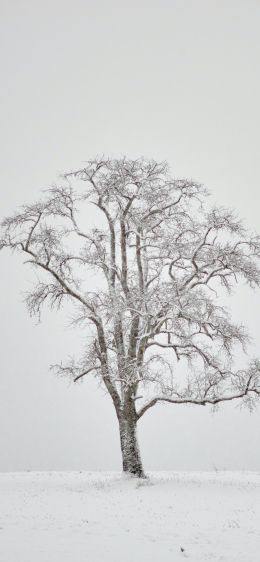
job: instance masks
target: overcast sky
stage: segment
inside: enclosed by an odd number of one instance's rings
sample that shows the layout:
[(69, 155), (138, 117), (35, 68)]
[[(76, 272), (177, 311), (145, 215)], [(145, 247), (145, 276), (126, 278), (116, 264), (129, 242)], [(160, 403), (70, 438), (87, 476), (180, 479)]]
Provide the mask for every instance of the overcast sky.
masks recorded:
[[(60, 172), (82, 165), (83, 161), (98, 154), (154, 157), (159, 160), (168, 160), (175, 176), (191, 177), (207, 186), (218, 204), (234, 207), (252, 229), (259, 229), (259, 183), (260, 79), (259, 75), (260, 41), (260, 0), (141, 0), (137, 1), (43, 0), (1, 0), (1, 106), (1, 217), (9, 213), (22, 203), (37, 199), (40, 190), (55, 181)], [(22, 302), (23, 292), (31, 286), (32, 274), (18, 257), (2, 252), (0, 256), (0, 326), (1, 340), (0, 407), (0, 470), (55, 469), (120, 469), (119, 440), (115, 416), (109, 399), (93, 381), (74, 386), (50, 373), (49, 366), (81, 348), (84, 336), (73, 333), (64, 314), (45, 312), (40, 327), (29, 317)], [(205, 408), (157, 406), (140, 421), (139, 435), (146, 469), (245, 469), (260, 470), (260, 408), (253, 414), (230, 405), (213, 415)], [(259, 294), (251, 294), (243, 286), (231, 304), (236, 317), (247, 323), (256, 341), (252, 354), (259, 354)]]

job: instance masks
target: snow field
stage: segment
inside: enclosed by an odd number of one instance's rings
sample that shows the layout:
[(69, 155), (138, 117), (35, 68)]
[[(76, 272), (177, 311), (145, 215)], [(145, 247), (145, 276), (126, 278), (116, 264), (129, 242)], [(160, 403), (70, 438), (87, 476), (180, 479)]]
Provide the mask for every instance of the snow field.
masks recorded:
[(236, 562), (260, 562), (260, 473), (217, 472), (207, 473), (150, 473), (149, 479), (141, 481), (124, 477), (117, 473), (61, 472), (29, 472), (25, 473), (0, 473), (0, 562), (99, 562), (177, 562), (188, 558), (193, 562), (215, 561)]

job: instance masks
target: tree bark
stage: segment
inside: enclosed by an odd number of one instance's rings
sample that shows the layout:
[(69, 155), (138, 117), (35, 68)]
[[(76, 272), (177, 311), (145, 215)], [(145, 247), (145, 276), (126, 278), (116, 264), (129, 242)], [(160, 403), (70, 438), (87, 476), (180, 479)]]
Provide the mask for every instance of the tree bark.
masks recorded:
[(123, 471), (137, 477), (144, 478), (145, 476), (143, 469), (139, 448), (137, 438), (137, 420), (136, 416), (132, 415), (128, 412), (128, 414), (121, 416), (119, 420), (120, 439), (122, 456)]

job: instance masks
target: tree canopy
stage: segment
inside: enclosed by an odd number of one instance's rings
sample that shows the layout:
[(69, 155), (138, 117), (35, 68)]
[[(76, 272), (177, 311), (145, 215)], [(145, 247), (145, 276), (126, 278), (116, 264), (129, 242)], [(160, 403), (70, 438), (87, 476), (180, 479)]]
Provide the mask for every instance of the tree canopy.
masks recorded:
[[(113, 401), (119, 419), (128, 417), (130, 407), (136, 421), (157, 402), (203, 405), (242, 398), (251, 408), (260, 394), (260, 361), (252, 359), (247, 368), (235, 369), (234, 348), (238, 344), (245, 350), (249, 338), (243, 325), (233, 322), (228, 311), (219, 298), (224, 290), (230, 293), (241, 280), (253, 288), (260, 286), (260, 239), (258, 235), (250, 234), (233, 212), (220, 207), (209, 208), (206, 189), (192, 180), (172, 178), (167, 164), (143, 159), (97, 159), (87, 162), (83, 168), (66, 174), (61, 178), (61, 184), (49, 188), (39, 202), (23, 206), (16, 214), (3, 220), (1, 230), (1, 248), (8, 247), (25, 255), (27, 262), (43, 274), (26, 299), (29, 312), (38, 315), (44, 302), (57, 309), (68, 299), (75, 303), (75, 319), (91, 336), (81, 358), (57, 365), (57, 371), (68, 375), (77, 381), (92, 373), (101, 378)], [(186, 364), (179, 374), (180, 363)]]

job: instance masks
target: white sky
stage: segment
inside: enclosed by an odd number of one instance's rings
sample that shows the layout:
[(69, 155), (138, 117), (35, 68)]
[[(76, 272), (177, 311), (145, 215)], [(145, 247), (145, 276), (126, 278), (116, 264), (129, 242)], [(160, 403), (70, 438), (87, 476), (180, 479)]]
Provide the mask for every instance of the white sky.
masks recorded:
[[(0, 146), (1, 150), (1, 217), (11, 212), (20, 204), (37, 199), (40, 190), (56, 180), (58, 173), (81, 165), (83, 161), (98, 154), (154, 157), (168, 160), (175, 176), (192, 177), (208, 186), (216, 202), (235, 208), (251, 228), (259, 230), (259, 176), (260, 84), (259, 69), (260, 47), (260, 2), (256, 0), (168, 0), (130, 2), (77, 0), (71, 1), (1, 0), (0, 51), (2, 73)], [(30, 271), (17, 257), (2, 253), (0, 257), (1, 363), (0, 386), (0, 470), (53, 469), (118, 469), (120, 465), (119, 441), (114, 413), (108, 397), (90, 381), (75, 387), (49, 373), (48, 366), (80, 348), (85, 335), (77, 337), (64, 321), (65, 315), (45, 313), (40, 327), (27, 316), (21, 294), (33, 283)], [(244, 468), (260, 470), (260, 409), (252, 415), (237, 408), (226, 406), (213, 416), (208, 409), (159, 406), (142, 419), (139, 434), (146, 469), (183, 469)], [(254, 354), (259, 350), (259, 294), (250, 294), (243, 287), (233, 303), (235, 315), (248, 324), (256, 342)]]

